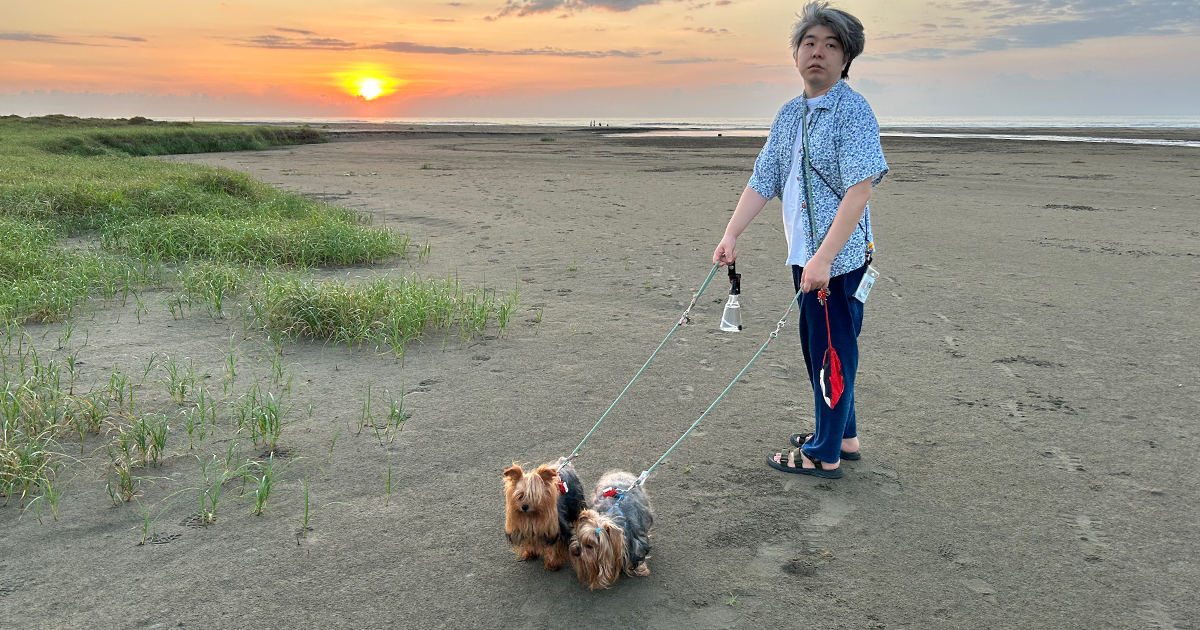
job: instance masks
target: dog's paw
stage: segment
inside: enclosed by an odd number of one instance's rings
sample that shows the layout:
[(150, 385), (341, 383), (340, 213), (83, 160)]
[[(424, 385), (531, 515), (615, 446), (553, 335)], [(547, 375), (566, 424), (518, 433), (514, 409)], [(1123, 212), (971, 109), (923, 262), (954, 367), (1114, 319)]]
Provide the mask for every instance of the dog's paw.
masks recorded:
[(636, 576), (641, 577), (645, 577), (649, 575), (650, 571), (646, 563), (643, 562), (634, 568), (633, 573)]

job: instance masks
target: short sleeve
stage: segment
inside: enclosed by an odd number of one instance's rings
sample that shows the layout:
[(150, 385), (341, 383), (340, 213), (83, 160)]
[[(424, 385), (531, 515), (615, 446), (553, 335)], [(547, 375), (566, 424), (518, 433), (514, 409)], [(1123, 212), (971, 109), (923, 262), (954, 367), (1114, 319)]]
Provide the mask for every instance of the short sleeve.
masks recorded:
[(747, 185), (764, 198), (769, 200), (776, 196), (777, 178), (774, 172), (777, 168), (775, 161), (771, 154), (774, 135), (774, 128), (755, 161), (753, 173)]
[(851, 186), (870, 178), (872, 186), (878, 185), (889, 169), (881, 147), (878, 123), (868, 104), (859, 97), (853, 107), (847, 108), (847, 116), (843, 119), (840, 133), (839, 160), (843, 189), (848, 190)]

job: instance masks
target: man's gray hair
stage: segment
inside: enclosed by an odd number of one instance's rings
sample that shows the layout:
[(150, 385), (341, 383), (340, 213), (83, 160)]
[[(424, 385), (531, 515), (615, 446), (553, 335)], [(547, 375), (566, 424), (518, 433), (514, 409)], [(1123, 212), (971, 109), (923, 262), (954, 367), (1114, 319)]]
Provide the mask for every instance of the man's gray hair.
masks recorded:
[(794, 59), (798, 54), (798, 50), (802, 40), (810, 29), (815, 26), (825, 26), (831, 29), (842, 47), (845, 60), (845, 65), (841, 74), (842, 78), (846, 78), (852, 61), (863, 52), (865, 45), (864, 29), (861, 21), (844, 11), (830, 7), (828, 2), (809, 2), (803, 9), (792, 26), (790, 41)]

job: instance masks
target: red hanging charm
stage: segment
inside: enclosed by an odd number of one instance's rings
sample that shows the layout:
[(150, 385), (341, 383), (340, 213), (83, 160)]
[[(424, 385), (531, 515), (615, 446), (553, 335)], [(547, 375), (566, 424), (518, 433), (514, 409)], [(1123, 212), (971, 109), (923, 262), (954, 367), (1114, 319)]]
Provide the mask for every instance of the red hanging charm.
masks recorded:
[(824, 400), (831, 409), (835, 407), (840, 399), (845, 387), (843, 374), (840, 359), (833, 347), (829, 319), (827, 299), (829, 293), (827, 289), (821, 289), (818, 293), (819, 302), (824, 305), (827, 328), (828, 347), (824, 355), (823, 362), (820, 372), (820, 381)]

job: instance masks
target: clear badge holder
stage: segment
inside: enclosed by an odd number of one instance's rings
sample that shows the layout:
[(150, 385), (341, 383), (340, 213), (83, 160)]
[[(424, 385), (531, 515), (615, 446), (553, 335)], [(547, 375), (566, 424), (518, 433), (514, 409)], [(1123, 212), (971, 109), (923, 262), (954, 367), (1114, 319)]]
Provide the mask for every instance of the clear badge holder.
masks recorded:
[(867, 299), (870, 291), (879, 275), (879, 272), (873, 266), (869, 265), (863, 275), (859, 285), (853, 296), (864, 304)]

